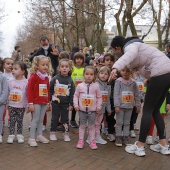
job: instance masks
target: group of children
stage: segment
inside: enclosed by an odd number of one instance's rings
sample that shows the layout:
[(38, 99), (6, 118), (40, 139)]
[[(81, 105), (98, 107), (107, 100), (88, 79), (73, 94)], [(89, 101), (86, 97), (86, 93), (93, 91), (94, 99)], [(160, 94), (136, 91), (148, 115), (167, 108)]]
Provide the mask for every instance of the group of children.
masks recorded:
[[(32, 113), (32, 119), (30, 127), (30, 136), (28, 142), (29, 146), (38, 146), (37, 142), (45, 143), (49, 143), (48, 139), (43, 136), (43, 122), (44, 116), (48, 107), (52, 106), (52, 113), (50, 133), (49, 139), (54, 142), (58, 139), (56, 134), (58, 123), (61, 122), (63, 129), (63, 137), (64, 141), (68, 142), (71, 140), (69, 134), (69, 111), (72, 111), (75, 120), (76, 111), (79, 113), (79, 139), (76, 147), (80, 149), (84, 147), (84, 137), (86, 132), (88, 137), (86, 141), (89, 145), (91, 149), (98, 149), (96, 143), (105, 144), (108, 142), (101, 137), (101, 129), (102, 121), (104, 121), (104, 125), (108, 127), (108, 139), (111, 141), (115, 141), (116, 146), (129, 145), (131, 144), (129, 140), (129, 130), (131, 137), (135, 137), (134, 126), (137, 116), (140, 111), (144, 88), (143, 79), (137, 74), (134, 78), (129, 68), (124, 68), (121, 72), (117, 80), (108, 81), (112, 67), (115, 61), (114, 56), (109, 53), (105, 54), (100, 62), (97, 60), (90, 62), (91, 66), (85, 66), (85, 59), (83, 53), (78, 52), (74, 54), (73, 62), (69, 60), (69, 56), (67, 52), (61, 52), (58, 69), (56, 75), (49, 82), (49, 76), (51, 73), (51, 59), (43, 55), (34, 57), (31, 69), (30, 77), (27, 79), (28, 73), (26, 65), (24, 62), (20, 61), (14, 63), (11, 58), (6, 58), (0, 62), (1, 69), (0, 76), (0, 134), (2, 134), (3, 124), (3, 115), (5, 110), (8, 110), (10, 119), (9, 132), (7, 143), (13, 143), (15, 136), (15, 125), (17, 121), (17, 133), (16, 137), (19, 144), (24, 142), (24, 137), (22, 134), (24, 112)], [(0, 135), (0, 144), (2, 141), (2, 135)]]

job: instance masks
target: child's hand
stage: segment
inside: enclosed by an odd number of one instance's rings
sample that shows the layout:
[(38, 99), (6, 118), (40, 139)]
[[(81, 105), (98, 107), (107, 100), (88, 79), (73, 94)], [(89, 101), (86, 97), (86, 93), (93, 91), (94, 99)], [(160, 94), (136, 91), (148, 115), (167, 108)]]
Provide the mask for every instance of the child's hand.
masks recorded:
[(141, 109), (139, 108), (141, 107), (137, 107), (136, 113), (138, 113), (139, 114)]
[(98, 107), (96, 110), (97, 115), (98, 114), (100, 114), (100, 109)]
[(69, 106), (68, 109), (70, 111), (72, 111), (73, 110), (73, 106)]
[(76, 106), (75, 108), (76, 112), (79, 111), (79, 106)]
[(29, 110), (30, 112), (34, 112), (34, 105), (33, 104), (29, 104)]
[(120, 107), (115, 107), (115, 111), (116, 113), (120, 111)]

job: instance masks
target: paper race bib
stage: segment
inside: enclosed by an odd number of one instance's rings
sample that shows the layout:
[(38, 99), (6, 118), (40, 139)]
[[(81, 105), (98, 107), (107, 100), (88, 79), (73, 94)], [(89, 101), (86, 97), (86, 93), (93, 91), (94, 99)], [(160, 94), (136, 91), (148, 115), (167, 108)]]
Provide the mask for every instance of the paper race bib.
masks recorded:
[(144, 86), (143, 82), (137, 82), (137, 85), (140, 91), (144, 91)]
[(39, 84), (39, 96), (42, 96), (47, 97), (48, 95), (47, 85), (45, 84)]
[(132, 103), (133, 99), (134, 95), (133, 97), (133, 92), (129, 91), (123, 91), (122, 94), (122, 103)]
[(16, 90), (12, 90), (10, 93), (10, 98), (9, 99), (10, 101), (18, 103), (21, 102), (22, 96), (22, 91)]
[(82, 106), (87, 107), (92, 107), (94, 100), (94, 95), (83, 94), (82, 97)]
[(68, 85), (60, 84), (56, 84), (55, 87), (55, 94), (58, 95), (62, 96), (66, 96), (68, 88)]
[(108, 98), (108, 91), (101, 91), (102, 97), (102, 102), (105, 103), (107, 102)]
[(84, 81), (84, 79), (82, 78), (74, 78), (74, 80), (75, 86), (76, 86)]

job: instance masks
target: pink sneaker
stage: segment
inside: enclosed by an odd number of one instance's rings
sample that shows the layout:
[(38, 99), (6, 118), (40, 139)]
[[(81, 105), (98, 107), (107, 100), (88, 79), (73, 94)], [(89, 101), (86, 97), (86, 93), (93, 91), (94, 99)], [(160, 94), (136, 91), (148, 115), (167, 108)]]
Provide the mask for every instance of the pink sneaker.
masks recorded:
[(95, 141), (93, 139), (91, 142), (90, 140), (90, 145), (88, 145), (92, 148), (91, 149), (95, 150), (93, 149), (98, 149), (98, 148)]
[(82, 149), (84, 146), (84, 141), (83, 140), (79, 140), (76, 147), (79, 149)]

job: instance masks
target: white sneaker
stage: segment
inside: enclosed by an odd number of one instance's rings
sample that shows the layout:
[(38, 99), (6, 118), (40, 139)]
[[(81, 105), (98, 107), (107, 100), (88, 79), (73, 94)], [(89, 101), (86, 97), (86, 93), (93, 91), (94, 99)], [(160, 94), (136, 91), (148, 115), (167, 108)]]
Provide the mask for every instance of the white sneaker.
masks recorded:
[(69, 133), (67, 132), (65, 133), (63, 133), (63, 137), (65, 142), (70, 142), (71, 140), (69, 136)]
[(36, 141), (39, 142), (46, 144), (49, 143), (49, 140), (44, 137), (45, 136), (40, 135), (38, 137), (37, 135)]
[(132, 138), (136, 138), (136, 135), (133, 129), (132, 131), (131, 129), (130, 134), (131, 139)]
[(16, 135), (9, 135), (7, 141), (7, 143), (12, 144), (14, 140), (15, 136)]
[(150, 148), (152, 151), (159, 152), (164, 155), (166, 155), (170, 154), (170, 152), (169, 145), (163, 146), (162, 145), (158, 143), (159, 144), (154, 145), (151, 145)]
[(0, 135), (0, 143), (2, 143), (2, 135)]
[(159, 143), (159, 136), (156, 136), (154, 140), (155, 142)]
[(146, 143), (150, 145), (153, 145), (153, 137), (151, 136), (147, 136)]
[(96, 143), (103, 144), (107, 144), (107, 140), (106, 142), (105, 140), (100, 137), (102, 136), (97, 136), (99, 137), (95, 137), (95, 139), (94, 139)]
[(57, 132), (50, 132), (50, 140), (52, 141), (56, 141), (57, 140), (56, 133)]
[(111, 142), (115, 141), (115, 136), (112, 134), (108, 134), (108, 135), (107, 139)]
[(37, 147), (38, 145), (35, 139), (33, 139), (29, 138), (28, 143), (31, 147)]
[(140, 147), (140, 148), (135, 144), (137, 144), (137, 140), (134, 144), (135, 145), (127, 146), (125, 147), (125, 151), (131, 154), (133, 154), (133, 153), (138, 156), (143, 157), (141, 156), (145, 156), (145, 151), (144, 147)]
[(45, 131), (46, 130), (46, 126), (43, 125), (43, 127), (42, 131)]
[(87, 142), (90, 146), (90, 139), (89, 134), (86, 141), (86, 144)]
[(20, 134), (17, 134), (17, 137), (16, 135), (18, 143), (24, 143), (24, 136)]

